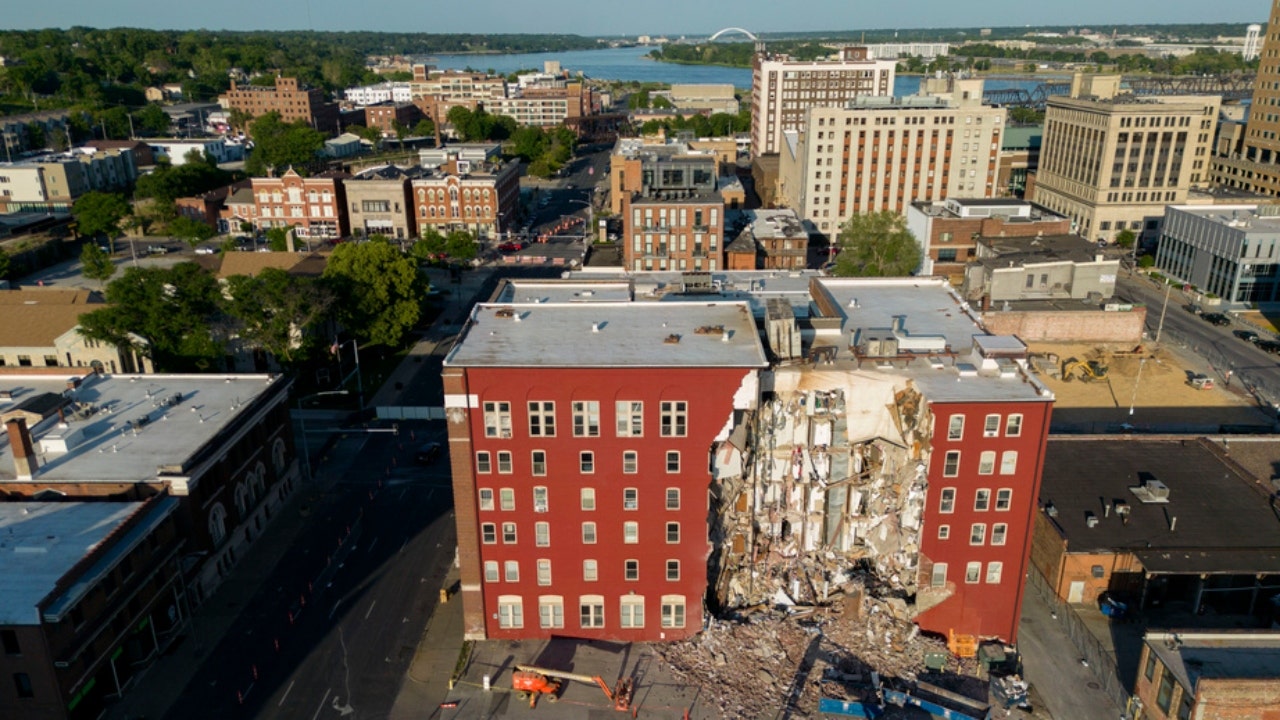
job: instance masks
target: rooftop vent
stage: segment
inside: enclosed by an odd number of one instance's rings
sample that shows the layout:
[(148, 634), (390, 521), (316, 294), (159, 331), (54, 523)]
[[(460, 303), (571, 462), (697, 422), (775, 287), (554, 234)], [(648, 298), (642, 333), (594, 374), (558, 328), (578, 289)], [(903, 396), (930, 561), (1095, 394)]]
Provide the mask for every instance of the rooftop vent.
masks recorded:
[(1162, 503), (1168, 503), (1170, 491), (1166, 485), (1157, 479), (1148, 476), (1142, 484), (1130, 487), (1129, 489), (1139, 500), (1145, 504)]
[(677, 344), (680, 342), (681, 336), (678, 334), (669, 334), (664, 340), (664, 344)]
[(1090, 511), (1086, 511), (1085, 515), (1085, 519), (1087, 527), (1092, 528), (1097, 526), (1099, 522), (1099, 518), (1094, 512)]

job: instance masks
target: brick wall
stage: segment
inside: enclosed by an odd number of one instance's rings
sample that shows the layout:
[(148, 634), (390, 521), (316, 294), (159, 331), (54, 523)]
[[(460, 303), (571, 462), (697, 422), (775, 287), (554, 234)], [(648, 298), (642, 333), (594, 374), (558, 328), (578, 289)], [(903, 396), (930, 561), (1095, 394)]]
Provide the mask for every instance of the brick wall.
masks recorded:
[(1137, 307), (1127, 312), (1085, 311), (990, 311), (982, 314), (981, 322), (993, 334), (1016, 335), (1025, 342), (1108, 342), (1137, 344), (1141, 342), (1146, 315), (1146, 308)]

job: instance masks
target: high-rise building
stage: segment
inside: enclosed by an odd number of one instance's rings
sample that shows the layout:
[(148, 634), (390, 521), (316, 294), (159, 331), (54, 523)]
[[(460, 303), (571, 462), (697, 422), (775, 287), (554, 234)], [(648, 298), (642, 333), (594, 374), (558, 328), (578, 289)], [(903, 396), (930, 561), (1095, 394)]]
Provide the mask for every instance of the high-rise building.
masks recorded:
[(1120, 93), (1120, 76), (1087, 76), (1075, 75), (1070, 96), (1049, 98), (1046, 109), (1045, 128), (1033, 193), (1028, 190), (1028, 199), (1072, 220), (1075, 232), (1089, 239), (1110, 242), (1121, 229), (1140, 234), (1157, 223), (1166, 205), (1185, 203), (1189, 189), (1209, 184), (1210, 151), (1221, 99), (1214, 96), (1184, 96), (1140, 97)]
[[(1216, 184), (1270, 196), (1280, 196), (1280, 56), (1280, 3), (1272, 3), (1271, 13), (1263, 35), (1258, 55), (1261, 59), (1254, 82), (1254, 89), (1241, 152), (1213, 157), (1213, 178)], [(1249, 50), (1248, 35), (1245, 50)]]
[(1261, 47), (1261, 25), (1257, 24), (1251, 24), (1247, 27), (1247, 31), (1242, 51), (1242, 59), (1247, 62), (1255, 59), (1259, 56)]
[(872, 58), (865, 47), (849, 47), (841, 50), (835, 58), (805, 61), (761, 51), (756, 53), (753, 63), (751, 151), (756, 156), (780, 152), (783, 144), (783, 133), (787, 131), (803, 131), (808, 108), (839, 106), (857, 97), (893, 95), (896, 61), (892, 59), (878, 60)]
[(830, 236), (853, 214), (888, 210), (902, 213), (915, 201), (937, 202), (947, 198), (979, 198), (995, 196), (1002, 135), (1007, 110), (982, 104), (982, 80), (928, 80), (919, 95), (903, 97), (857, 97), (837, 107), (814, 107), (807, 111), (807, 128), (804, 132), (787, 131), (780, 155), (778, 194), (781, 203), (798, 210), (802, 219), (812, 222), (818, 232)]

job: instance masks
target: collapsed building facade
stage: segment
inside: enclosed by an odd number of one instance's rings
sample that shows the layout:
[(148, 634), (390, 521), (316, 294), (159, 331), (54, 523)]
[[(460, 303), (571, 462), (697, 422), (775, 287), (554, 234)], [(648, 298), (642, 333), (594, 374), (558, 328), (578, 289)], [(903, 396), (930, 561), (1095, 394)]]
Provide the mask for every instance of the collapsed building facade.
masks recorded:
[[(928, 279), (837, 279), (804, 272), (725, 272), (708, 274), (636, 273), (620, 277), (583, 273), (566, 282), (511, 281), (498, 289), (493, 302), (557, 312), (556, 306), (657, 303), (652, 323), (664, 322), (672, 303), (688, 303), (687, 314), (712, 302), (741, 302), (752, 311), (769, 361), (751, 384), (733, 383), (733, 401), (719, 403), (707, 470), (705, 605), (719, 612), (756, 607), (825, 605), (866, 592), (886, 600), (894, 615), (927, 631), (955, 639), (995, 638), (1014, 643), (1053, 397), (1026, 369), (1026, 347), (1014, 337), (987, 335), (947, 283)], [(477, 496), (475, 475), (457, 463), (474, 464), (455, 453), (455, 497)], [(648, 366), (643, 380), (659, 388), (671, 368)], [(476, 542), (479, 558), (487, 553), (474, 527), (465, 534), (460, 514), (459, 543)], [(477, 565), (476, 604), (487, 591)]]

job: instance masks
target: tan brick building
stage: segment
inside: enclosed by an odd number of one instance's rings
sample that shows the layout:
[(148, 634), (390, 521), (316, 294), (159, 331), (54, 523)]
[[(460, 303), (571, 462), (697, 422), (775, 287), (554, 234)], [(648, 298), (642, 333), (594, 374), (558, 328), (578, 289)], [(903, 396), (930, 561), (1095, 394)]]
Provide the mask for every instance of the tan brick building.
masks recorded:
[(1076, 76), (1070, 97), (1053, 97), (1047, 103), (1044, 136), (1033, 191), (1028, 189), (1027, 199), (1072, 219), (1075, 232), (1091, 240), (1111, 242), (1119, 230), (1128, 229), (1139, 235), (1148, 223), (1162, 216), (1165, 205), (1185, 203), (1189, 189), (1209, 184), (1209, 156), (1221, 98), (1206, 96), (1137, 97), (1119, 94), (1119, 76)]
[(884, 211), (903, 213), (913, 201), (937, 202), (947, 198), (980, 198), (994, 196), (1006, 109), (982, 105), (982, 80), (927, 81), (919, 95), (898, 98), (858, 97), (841, 107), (817, 107), (810, 109), (805, 133), (788, 132), (780, 155), (777, 203), (795, 209), (822, 234), (833, 237), (848, 218), (861, 213)]
[(921, 246), (923, 257), (920, 275), (960, 276), (966, 264), (975, 258), (978, 241), (982, 238), (1048, 236), (1070, 234), (1071, 220), (1048, 212), (1025, 201), (1003, 198), (964, 199), (953, 198), (942, 202), (917, 202), (908, 207), (906, 214), (907, 227)]
[(225, 108), (239, 110), (257, 118), (272, 112), (278, 112), (285, 123), (303, 120), (317, 130), (331, 136), (339, 133), (337, 104), (328, 101), (322, 90), (303, 88), (296, 78), (276, 77), (274, 87), (242, 86), (232, 80), (231, 89), (218, 100)]
[(1212, 174), (1215, 183), (1273, 197), (1280, 196), (1280, 3), (1272, 2), (1268, 23), (1263, 27), (1262, 49), (1247, 124), (1244, 133), (1242, 150), (1214, 157)]
[(620, 138), (610, 157), (610, 196), (611, 210), (615, 213), (622, 213), (625, 202), (636, 194), (662, 193), (667, 194), (689, 192), (708, 194), (716, 190), (720, 156), (714, 148), (695, 149), (685, 141), (662, 139), (656, 142), (635, 138)]
[(753, 60), (751, 132), (752, 152), (754, 156), (782, 152), (784, 132), (805, 130), (806, 114), (810, 108), (836, 107), (861, 96), (892, 96), (895, 76), (896, 60), (873, 60), (865, 47), (846, 47), (833, 58), (808, 61), (795, 60), (786, 56), (757, 52)]
[(1144, 636), (1133, 695), (1142, 703), (1139, 716), (1145, 720), (1172, 720), (1186, 718), (1205, 720), (1271, 720), (1280, 714), (1280, 632), (1259, 630), (1185, 630), (1163, 631), (1149, 630)]
[(364, 110), (366, 127), (378, 129), (384, 137), (397, 137), (396, 127), (397, 123), (411, 129), (425, 116), (419, 107), (409, 102), (386, 102), (365, 106)]
[(385, 166), (364, 171), (343, 181), (351, 233), (357, 237), (379, 234), (394, 240), (407, 240), (417, 236), (416, 215), (411, 195), (410, 183), (412, 179), (423, 175), (419, 168), (404, 169), (394, 166)]

